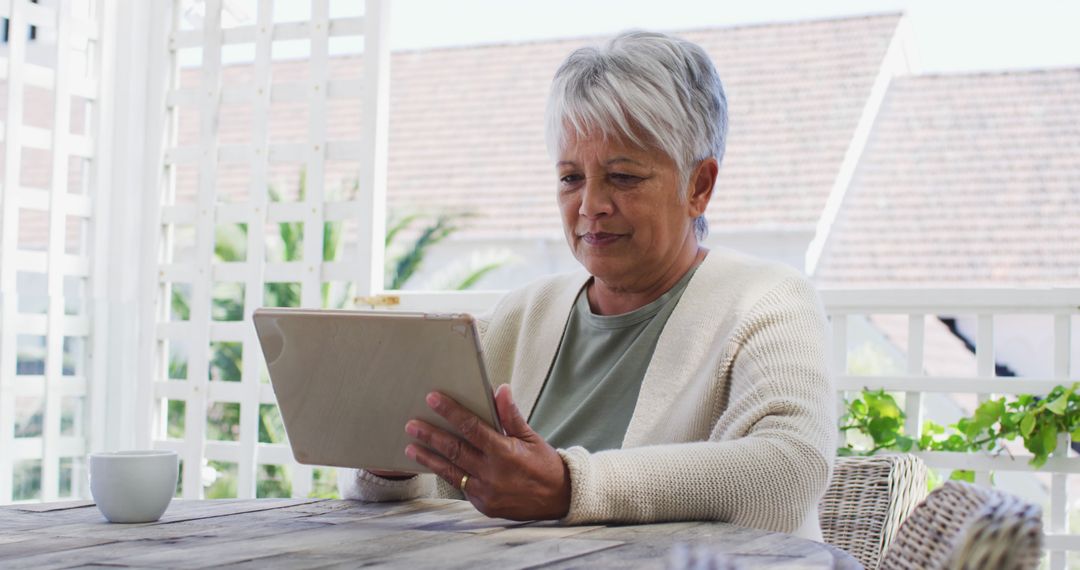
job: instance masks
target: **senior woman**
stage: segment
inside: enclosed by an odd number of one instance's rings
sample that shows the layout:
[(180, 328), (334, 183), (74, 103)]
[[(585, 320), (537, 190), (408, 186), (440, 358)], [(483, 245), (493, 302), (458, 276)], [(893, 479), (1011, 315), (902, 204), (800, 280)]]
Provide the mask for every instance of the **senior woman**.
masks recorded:
[[(490, 378), (501, 384), (494, 396), (505, 436), (441, 393), (428, 394), (427, 403), (460, 431), (462, 438), (415, 419), (403, 427), (416, 441), (404, 453), (437, 474), (437, 496), (466, 498), (487, 515), (520, 520), (559, 519), (567, 523), (717, 520), (820, 539), (816, 504), (828, 481), (835, 447), (835, 398), (825, 359), (825, 320), (813, 287), (792, 269), (699, 245), (707, 230), (704, 218), (725, 149), (726, 99), (714, 65), (698, 45), (661, 34), (630, 31), (599, 47), (574, 51), (555, 74), (547, 109), (547, 139), (557, 175), (556, 194), (568, 245), (586, 272), (550, 277), (507, 295), (481, 323), (482, 346)], [(359, 470), (343, 476), (343, 497), (374, 501), (406, 499), (430, 493), (433, 477)]]

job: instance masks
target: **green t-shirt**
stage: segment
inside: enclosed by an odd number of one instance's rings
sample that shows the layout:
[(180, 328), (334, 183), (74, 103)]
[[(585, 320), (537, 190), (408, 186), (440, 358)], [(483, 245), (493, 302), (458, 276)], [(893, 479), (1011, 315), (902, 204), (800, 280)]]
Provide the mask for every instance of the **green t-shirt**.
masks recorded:
[(591, 312), (585, 288), (579, 293), (567, 323), (556, 358), (529, 420), (530, 426), (556, 448), (582, 446), (591, 452), (620, 448), (635, 407), (642, 382), (661, 332), (697, 267), (694, 267), (667, 292), (651, 303), (628, 313), (610, 316), (595, 315)]

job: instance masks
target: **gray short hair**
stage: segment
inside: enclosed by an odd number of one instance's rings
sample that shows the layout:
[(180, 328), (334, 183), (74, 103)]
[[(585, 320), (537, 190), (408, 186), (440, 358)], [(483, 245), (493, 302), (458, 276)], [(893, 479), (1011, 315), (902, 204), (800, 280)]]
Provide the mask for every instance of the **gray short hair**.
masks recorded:
[[(577, 49), (567, 57), (554, 76), (546, 113), (546, 136), (549, 152), (555, 157), (565, 146), (570, 129), (579, 136), (593, 130), (607, 137), (619, 138), (644, 147), (655, 147), (669, 156), (676, 164), (685, 187), (692, 170), (703, 159), (713, 157), (720, 163), (725, 152), (727, 128), (727, 102), (721, 81), (709, 56), (701, 47), (691, 42), (663, 34), (641, 31), (628, 31), (617, 36), (602, 46)], [(703, 215), (693, 222), (699, 241), (707, 235), (708, 227)]]

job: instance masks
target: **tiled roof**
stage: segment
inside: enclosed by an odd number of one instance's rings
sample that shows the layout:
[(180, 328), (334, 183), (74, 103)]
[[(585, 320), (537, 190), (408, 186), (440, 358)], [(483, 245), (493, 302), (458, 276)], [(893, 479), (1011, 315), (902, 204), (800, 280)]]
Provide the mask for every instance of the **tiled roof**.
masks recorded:
[(971, 285), (1080, 285), (1080, 114), (1080, 68), (1023, 72), (905, 77), (893, 82), (836, 225), (817, 276), (820, 283), (855, 286), (940, 284)]
[(729, 101), (730, 127), (728, 149), (708, 216), (714, 228), (736, 230), (785, 225), (812, 226), (818, 221), (887, 50), (901, 16), (887, 15), (870, 17), (701, 31), (682, 35), (702, 45), (713, 58), (724, 82)]
[[(900, 16), (881, 16), (691, 31), (677, 34), (703, 46), (713, 58), (727, 90), (731, 117), (728, 149), (709, 216), (713, 228), (740, 229), (758, 226), (813, 225), (818, 219)], [(603, 41), (593, 38), (401, 53), (393, 59), (389, 192), (391, 204), (438, 204), (477, 211), (484, 216), (469, 234), (486, 237), (524, 237), (562, 235), (553, 196), (554, 173), (543, 142), (543, 113), (550, 80), (558, 65), (574, 48)]]
[[(603, 38), (575, 39), (401, 52), (392, 55), (388, 198), (390, 208), (441, 208), (479, 214), (458, 237), (489, 238), (562, 236), (554, 198), (554, 170), (544, 144), (543, 115), (550, 80), (560, 62), (576, 47), (602, 42)], [(708, 214), (713, 228), (737, 229), (813, 225), (818, 218), (901, 15), (887, 15), (689, 31), (677, 34), (702, 45), (714, 58), (728, 94), (731, 120), (729, 143), (716, 194)], [(306, 104), (276, 105), (270, 121), (271, 140), (305, 140), (307, 128)], [(358, 138), (359, 104), (337, 104), (328, 111), (329, 139)], [(239, 108), (223, 110), (219, 140), (241, 142), (251, 133), (250, 111)], [(245, 167), (219, 172), (219, 192), (230, 193), (243, 186), (247, 178)], [(342, 185), (339, 180), (355, 176), (355, 164), (327, 164), (328, 188)], [(360, 76), (356, 58), (333, 58), (331, 77)], [(273, 77), (293, 80), (306, 71), (304, 62), (274, 64)], [(180, 142), (197, 142), (198, 116), (180, 116)], [(277, 187), (295, 186), (298, 164), (274, 166)], [(178, 195), (195, 194), (195, 171), (178, 173)], [(241, 82), (251, 75), (251, 67), (227, 66), (224, 82)]]

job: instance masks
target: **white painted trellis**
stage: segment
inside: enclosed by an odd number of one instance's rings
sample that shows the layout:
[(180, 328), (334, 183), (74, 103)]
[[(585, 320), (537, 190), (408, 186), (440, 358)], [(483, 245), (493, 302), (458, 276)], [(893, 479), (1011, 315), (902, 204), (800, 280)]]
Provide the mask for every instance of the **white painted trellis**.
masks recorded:
[[(1072, 372), (1073, 321), (1080, 317), (1080, 289), (1027, 289), (1018, 290), (824, 290), (822, 296), (831, 319), (833, 367), (837, 374), (837, 385), (842, 394), (865, 389), (881, 389), (905, 393), (906, 435), (919, 438), (924, 417), (924, 397), (928, 394), (975, 394), (981, 402), (992, 396), (1022, 394), (1045, 395), (1057, 386), (1080, 382), (1080, 374)], [(1027, 464), (1031, 456), (930, 452), (916, 453), (932, 468), (949, 470), (962, 469), (975, 471), (977, 484), (990, 485), (990, 472), (1041, 472), (1050, 474), (1049, 512), (1045, 514), (1045, 547), (1050, 553), (1050, 567), (1055, 570), (1066, 568), (1066, 552), (1080, 550), (1080, 535), (1069, 533), (1068, 518), (1070, 503), (1067, 484), (1069, 475), (1080, 474), (1080, 457), (1069, 453), (1070, 435), (1061, 433), (1056, 451), (1042, 467), (1036, 469)], [(907, 375), (853, 376), (848, 371), (848, 329), (850, 316), (898, 314), (908, 316), (907, 351)], [(997, 377), (995, 368), (994, 317), (1010, 315), (1048, 315), (1052, 320), (1052, 378)], [(950, 378), (925, 376), (924, 363), (926, 320), (940, 315), (973, 315), (977, 320), (975, 376)]]
[[(88, 346), (94, 286), (90, 281), (93, 226), (103, 223), (103, 212), (95, 176), (97, 171), (96, 134), (100, 119), (99, 92), (101, 73), (100, 41), (104, 10), (97, 0), (32, 3), (26, 0), (0, 1), (0, 16), (8, 21), (8, 39), (0, 54), (0, 79), (4, 84), (7, 106), (3, 121), (4, 169), (0, 202), (0, 503), (15, 499), (14, 472), (33, 473), (40, 469), (39, 488), (31, 490), (42, 501), (83, 494), (82, 458), (88, 449), (86, 417), (90, 363), (87, 352), (78, 348)], [(18, 374), (19, 337), (44, 338), (43, 374)], [(26, 112), (44, 111), (42, 100), (26, 100), (26, 87), (51, 94), (52, 102), (45, 125), (27, 125)], [(26, 148), (49, 154), (48, 185), (27, 173), (39, 165), (23, 156)], [(45, 275), (44, 291), (19, 290), (19, 274)], [(38, 234), (46, 240), (43, 252), (20, 247), (21, 233)], [(31, 418), (40, 417), (41, 428), (16, 433), (17, 411), (25, 421), (29, 402)], [(20, 226), (23, 212), (42, 212), (48, 228)], [(20, 298), (46, 298), (40, 312), (24, 313)], [(82, 161), (79, 171), (68, 172), (72, 160)], [(65, 293), (65, 281), (74, 282), (70, 300)], [(65, 375), (65, 355), (73, 373)], [(83, 125), (71, 124), (73, 112)], [(31, 25), (35, 28), (34, 40), (27, 36)], [(74, 177), (76, 193), (68, 192)], [(73, 97), (82, 100), (79, 106), (73, 105)], [(42, 401), (37, 411), (31, 402)]]
[[(198, 193), (195, 205), (175, 203), (175, 174), (162, 176), (161, 202), (147, 204), (147, 215), (159, 221), (150, 228), (150, 239), (161, 240), (154, 271), (156, 308), (150, 316), (157, 334), (145, 344), (148, 354), (142, 375), (152, 380), (153, 414), (143, 441), (158, 448), (178, 450), (183, 462), (183, 497), (196, 499), (204, 492), (201, 480), (204, 459), (236, 464), (238, 497), (255, 497), (258, 465), (288, 466), (292, 475), (292, 495), (305, 497), (312, 489), (312, 468), (295, 464), (286, 445), (258, 443), (260, 405), (276, 403), (271, 388), (263, 380), (261, 352), (250, 317), (262, 303), (265, 282), (299, 282), (302, 307), (322, 307), (321, 285), (343, 281), (355, 283), (358, 295), (381, 291), (382, 255), (369, 255), (383, 231), (387, 112), (388, 51), (386, 47), (386, 7), (379, 1), (367, 0), (363, 17), (330, 19), (329, 0), (313, 0), (308, 22), (275, 22), (272, 0), (259, 0), (255, 24), (226, 28), (221, 26), (222, 1), (207, 0), (200, 30), (181, 30), (179, 2), (173, 3), (167, 58), (172, 75), (165, 99), (170, 113), (187, 108), (200, 114), (199, 140), (194, 146), (178, 146), (173, 120), (161, 124), (167, 140), (162, 167), (166, 173), (184, 163), (198, 165)], [(304, 140), (271, 142), (266, 128), (273, 101), (306, 101), (309, 125)], [(329, 38), (363, 36), (363, 75), (361, 80), (331, 80), (328, 73)], [(307, 78), (273, 82), (271, 57), (273, 41), (308, 39)], [(301, 162), (306, 174), (306, 193), (299, 202), (271, 202), (268, 195), (269, 169), (275, 162)], [(300, 261), (266, 262), (264, 238), (268, 225), (301, 222), (304, 236)], [(327, 159), (359, 162), (360, 194), (347, 202), (326, 202), (324, 169)], [(244, 144), (222, 144), (216, 139), (222, 102), (248, 104), (253, 111), (251, 138)], [(347, 140), (327, 139), (327, 101), (344, 99), (361, 106), (364, 131)], [(345, 250), (365, 253), (354, 259), (323, 260), (323, 224), (355, 219), (359, 244)], [(223, 45), (254, 44), (254, 82), (240, 86), (222, 85)], [(245, 163), (251, 168), (248, 202), (223, 204), (216, 195), (218, 164)], [(244, 283), (243, 321), (219, 322), (211, 318), (212, 288), (216, 282)], [(221, 224), (244, 224), (247, 228), (246, 261), (220, 264), (214, 261), (215, 227)], [(210, 381), (208, 375), (214, 342), (241, 343), (243, 363), (239, 382)], [(206, 441), (207, 410), (218, 403), (240, 404), (239, 434), (235, 442)], [(171, 260), (173, 229), (180, 224), (195, 225), (195, 252), (191, 262)], [(179, 85), (178, 51), (187, 48), (201, 48), (200, 82), (195, 86)], [(172, 284), (191, 284), (190, 318), (186, 321), (172, 321), (169, 309)], [(178, 341), (187, 346), (187, 372), (185, 381), (168, 380), (169, 343)], [(166, 438), (167, 401), (185, 401), (184, 439)]]

